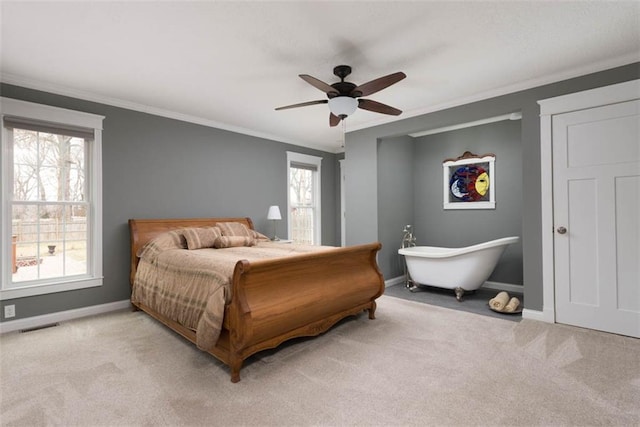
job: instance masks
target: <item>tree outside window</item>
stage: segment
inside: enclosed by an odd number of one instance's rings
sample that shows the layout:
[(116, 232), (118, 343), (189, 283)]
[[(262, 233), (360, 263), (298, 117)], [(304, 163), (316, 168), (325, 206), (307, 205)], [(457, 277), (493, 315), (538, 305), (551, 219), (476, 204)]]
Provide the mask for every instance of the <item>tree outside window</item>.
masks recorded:
[(314, 181), (313, 176), (314, 170), (292, 167), (290, 169), (290, 221), (291, 239), (298, 243), (314, 244), (314, 212), (315, 208), (314, 197)]
[(87, 237), (86, 153), (88, 144), (85, 138), (54, 132), (48, 132), (14, 127), (12, 131), (13, 143), (13, 199), (11, 205), (12, 239), (15, 244), (15, 255), (12, 282), (22, 282), (50, 278), (87, 274)]
[(289, 238), (295, 242), (307, 244), (321, 244), (320, 221), (320, 183), (321, 157), (311, 156), (293, 152), (287, 152), (288, 172), (288, 214)]

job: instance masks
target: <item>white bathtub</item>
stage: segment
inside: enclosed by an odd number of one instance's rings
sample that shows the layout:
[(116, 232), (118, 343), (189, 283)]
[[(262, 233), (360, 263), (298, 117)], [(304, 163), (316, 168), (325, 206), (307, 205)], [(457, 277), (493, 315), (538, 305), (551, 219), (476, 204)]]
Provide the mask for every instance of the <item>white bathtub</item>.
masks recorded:
[(495, 268), (507, 245), (518, 242), (519, 237), (507, 237), (467, 247), (457, 248), (451, 248), (424, 246), (418, 246), (399, 249), (398, 253), (404, 255), (411, 281), (416, 285), (425, 285), (455, 290), (456, 298), (460, 301), (465, 291), (477, 290), (489, 277)]

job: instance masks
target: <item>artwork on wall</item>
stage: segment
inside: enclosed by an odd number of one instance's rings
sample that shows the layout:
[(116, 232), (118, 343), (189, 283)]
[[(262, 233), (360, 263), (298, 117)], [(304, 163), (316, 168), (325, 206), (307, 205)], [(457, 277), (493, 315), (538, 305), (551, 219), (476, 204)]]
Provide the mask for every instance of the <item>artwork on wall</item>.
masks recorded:
[(463, 155), (456, 158), (443, 160), (443, 209), (495, 209), (495, 154), (485, 154), (480, 156), (467, 151)]

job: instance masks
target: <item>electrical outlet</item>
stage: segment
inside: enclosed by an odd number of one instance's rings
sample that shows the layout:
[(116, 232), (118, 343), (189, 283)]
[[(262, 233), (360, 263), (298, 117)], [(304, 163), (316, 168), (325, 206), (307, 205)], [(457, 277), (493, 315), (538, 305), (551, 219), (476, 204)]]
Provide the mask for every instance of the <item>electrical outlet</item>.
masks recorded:
[(4, 307), (4, 317), (7, 318), (11, 318), (15, 317), (16, 314), (15, 309), (15, 305), (7, 305), (5, 306)]

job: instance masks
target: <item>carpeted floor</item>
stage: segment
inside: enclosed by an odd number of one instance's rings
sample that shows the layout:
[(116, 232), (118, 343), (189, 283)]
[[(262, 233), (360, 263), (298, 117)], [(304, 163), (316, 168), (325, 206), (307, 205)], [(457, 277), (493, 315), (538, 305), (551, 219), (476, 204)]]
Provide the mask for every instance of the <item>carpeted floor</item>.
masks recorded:
[[(465, 293), (460, 303), (456, 298), (453, 290), (424, 286), (420, 286), (418, 291), (412, 292), (402, 283), (385, 288), (385, 295), (437, 306), (462, 311), (513, 321), (520, 321), (522, 317), (521, 313), (508, 314), (495, 312), (490, 309), (488, 302), (492, 298), (500, 291), (496, 290), (481, 288), (475, 291)], [(522, 293), (511, 292), (510, 295), (516, 297), (524, 304), (524, 298)]]
[(2, 426), (63, 426), (258, 425), (262, 426), (433, 425), (616, 425), (623, 426), (640, 425), (640, 340), (571, 327), (526, 320), (515, 322), (384, 296), (378, 300), (377, 320), (369, 320), (365, 313), (340, 323), (320, 337), (294, 340), (275, 350), (260, 353), (246, 362), (240, 383), (231, 384), (227, 368), (141, 312), (119, 312), (62, 323), (57, 327), (26, 333), (10, 333), (0, 336), (0, 413)]

